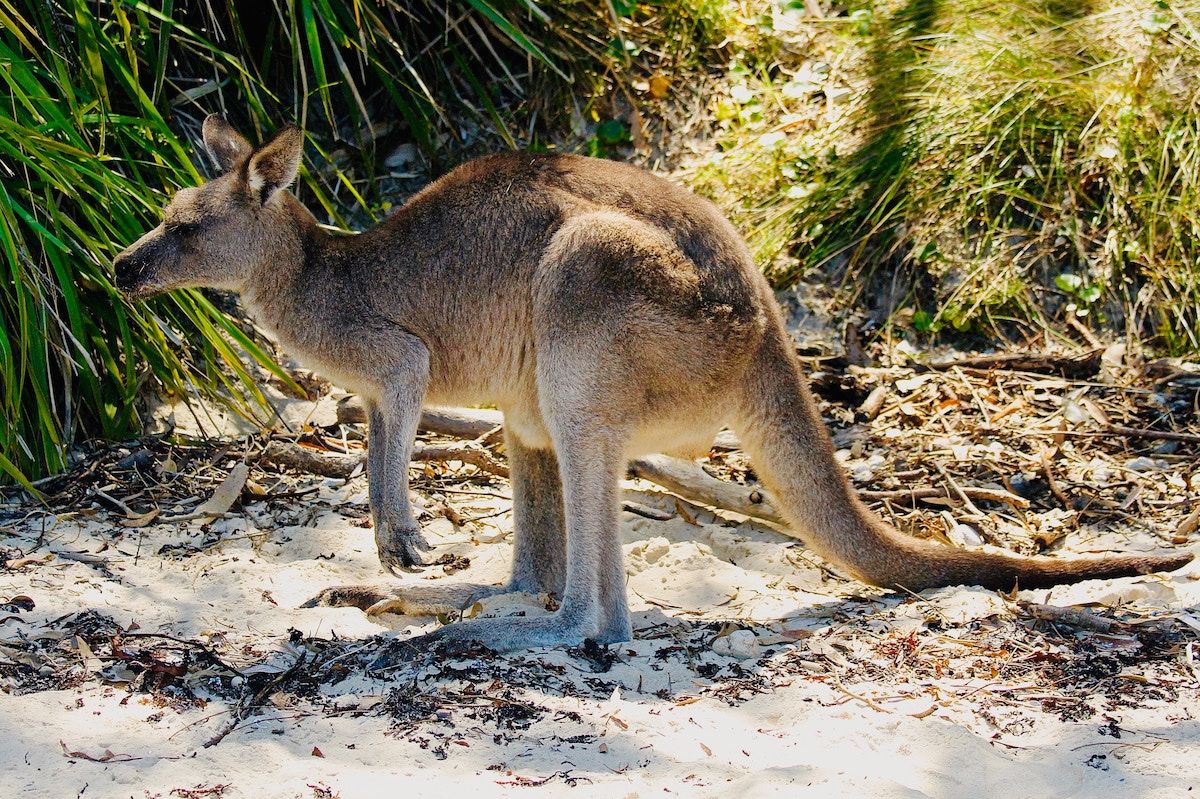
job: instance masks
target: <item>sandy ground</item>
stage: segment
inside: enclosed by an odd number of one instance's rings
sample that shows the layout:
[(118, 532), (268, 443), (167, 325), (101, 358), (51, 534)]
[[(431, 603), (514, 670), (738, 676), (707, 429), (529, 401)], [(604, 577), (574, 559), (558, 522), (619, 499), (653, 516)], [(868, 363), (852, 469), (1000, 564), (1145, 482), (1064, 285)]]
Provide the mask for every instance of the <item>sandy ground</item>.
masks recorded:
[[(1030, 797), (1189, 796), (1200, 783), (1200, 687), (1195, 642), (1200, 624), (1200, 569), (1020, 594), (1031, 601), (1139, 614), (1175, 625), (1171, 641), (1053, 628), (1021, 617), (997, 594), (969, 588), (942, 589), (918, 599), (877, 592), (829, 575), (789, 538), (757, 524), (685, 512), (663, 522), (626, 513), (622, 528), (638, 640), (609, 650), (545, 650), (415, 663), (386, 678), (367, 676), (360, 663), (385, 634), (405, 636), (436, 627), (437, 619), (384, 616), (374, 621), (355, 609), (299, 609), (300, 603), (328, 584), (380, 580), (371, 531), (354, 523), (366, 510), (365, 482), (317, 481), (319, 491), (290, 503), (252, 504), (224, 519), (124, 528), (103, 510), (49, 516), (32, 507), (3, 526), (10, 558), (0, 577), (0, 599), (25, 595), (37, 606), (8, 614), (0, 627), (0, 660), (7, 664), (0, 701), (0, 795), (16, 797), (329, 797), (559, 794), (575, 791), (591, 796), (978, 797), (1003, 793)], [(471, 566), (451, 576), (435, 566), (409, 579), (500, 581), (508, 568), (511, 522), (505, 513), (458, 528), (442, 517), (425, 524), (437, 552), (465, 555)], [(142, 645), (168, 661), (172, 646), (194, 658), (185, 676), (156, 686), (80, 629), (153, 632), (180, 639), (126, 638), (126, 652)], [(302, 657), (320, 665), (302, 680), (285, 681), (230, 732), (226, 729), (249, 680), (258, 686)], [(497, 597), (475, 613), (545, 613), (542, 597)], [(446, 493), (464, 515), (483, 516), (506, 509), (506, 499)], [(670, 496), (630, 483), (631, 500), (677, 511)], [(194, 650), (201, 641), (241, 675), (202, 665)], [(504, 495), (506, 485), (461, 488)]]

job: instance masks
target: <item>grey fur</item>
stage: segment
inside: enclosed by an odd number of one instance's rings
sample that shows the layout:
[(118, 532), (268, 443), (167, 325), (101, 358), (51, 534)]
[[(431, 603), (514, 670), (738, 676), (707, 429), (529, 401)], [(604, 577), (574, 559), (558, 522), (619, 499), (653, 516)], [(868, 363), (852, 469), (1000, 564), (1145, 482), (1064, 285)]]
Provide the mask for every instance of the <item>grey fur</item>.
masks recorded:
[(939, 546), (900, 535), (861, 505), (841, 472), (772, 297), (740, 237), (714, 206), (672, 183), (631, 166), (568, 155), (510, 153), (470, 161), (429, 186), (381, 225), (354, 237), (330, 236), (286, 189), (301, 161), (301, 136), (290, 127), (256, 150), (219, 119), (205, 123), (208, 149), (228, 174), (175, 196), (161, 224), (117, 258), (118, 285), (136, 295), (191, 285), (236, 289), (257, 319), (308, 365), (367, 398), (370, 419), (369, 482), (380, 560), (390, 570), (410, 569), (426, 546), (408, 504), (407, 467), (421, 405), (494, 403), (504, 411), (513, 474), (516, 534), (512, 580), (504, 587), (466, 585), (443, 588), (344, 587), (326, 590), (312, 602), (411, 612), (451, 609), (497, 591), (547, 592), (561, 597), (561, 608), (545, 618), (476, 619), (442, 627), (431, 638), (474, 639), (498, 650), (631, 637), (618, 528), (618, 483), (629, 457), (650, 452), (702, 453), (723, 424), (738, 430), (761, 475), (780, 499), (784, 512), (814, 550), (867, 582), (913, 590), (962, 582), (1007, 588), (1173, 569), (1192, 559), (1190, 554), (1073, 559), (1027, 558)]

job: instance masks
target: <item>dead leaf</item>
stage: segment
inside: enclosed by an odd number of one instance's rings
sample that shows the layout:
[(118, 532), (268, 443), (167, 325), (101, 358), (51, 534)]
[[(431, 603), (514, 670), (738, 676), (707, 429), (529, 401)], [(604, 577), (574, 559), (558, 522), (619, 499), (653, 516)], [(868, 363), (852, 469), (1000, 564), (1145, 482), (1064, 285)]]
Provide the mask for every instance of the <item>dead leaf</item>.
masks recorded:
[(118, 520), (120, 525), (127, 528), (141, 528), (147, 526), (157, 518), (160, 513), (160, 509), (155, 508), (142, 514), (134, 514), (124, 519)]
[(9, 560), (5, 562), (5, 568), (13, 570), (25, 568), (26, 566), (37, 565), (51, 561), (55, 557), (51, 552), (40, 556), (28, 556)]
[(630, 135), (635, 151), (642, 153), (649, 152), (649, 147), (644, 130), (644, 124), (640, 113), (635, 106), (631, 109), (630, 118)]
[(793, 640), (801, 640), (809, 638), (813, 635), (812, 631), (804, 629), (784, 629), (780, 634), (784, 637)]
[(227, 513), (241, 493), (249, 474), (249, 467), (244, 463), (237, 463), (223, 482), (219, 485), (210, 498), (195, 509), (194, 513), (198, 516), (210, 515), (215, 516)]
[(648, 86), (649, 94), (656, 99), (664, 99), (670, 94), (671, 80), (661, 73), (656, 73), (649, 79)]
[(96, 657), (90, 646), (84, 638), (80, 637), (76, 637), (75, 643), (77, 648), (84, 663), (85, 670), (89, 673), (94, 673), (98, 671), (102, 668), (102, 664), (98, 657)]
[(325, 756), (318, 746), (314, 746), (311, 751), (311, 755), (315, 757), (324, 758)]
[(1200, 505), (1198, 505), (1180, 524), (1175, 533), (1175, 536), (1186, 540), (1200, 525)]
[(17, 595), (6, 601), (0, 602), (0, 610), (16, 613), (19, 613), (33, 610), (36, 606), (34, 600), (30, 597), (26, 595)]
[(710, 757), (714, 756), (712, 750), (706, 745), (702, 742), (698, 742), (700, 747), (706, 756)]

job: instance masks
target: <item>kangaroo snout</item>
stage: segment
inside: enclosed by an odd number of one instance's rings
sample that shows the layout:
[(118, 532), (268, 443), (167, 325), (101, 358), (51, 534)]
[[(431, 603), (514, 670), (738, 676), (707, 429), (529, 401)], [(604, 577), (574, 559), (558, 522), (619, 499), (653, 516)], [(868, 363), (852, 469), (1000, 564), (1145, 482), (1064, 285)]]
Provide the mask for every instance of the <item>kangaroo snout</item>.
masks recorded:
[(115, 285), (118, 290), (131, 297), (140, 297), (156, 292), (161, 263), (167, 257), (166, 244), (158, 231), (152, 231), (118, 254), (114, 260)]
[(115, 276), (115, 285), (122, 292), (128, 294), (135, 294), (146, 270), (146, 265), (143, 259), (138, 258), (136, 254), (126, 250), (117, 256), (114, 262)]

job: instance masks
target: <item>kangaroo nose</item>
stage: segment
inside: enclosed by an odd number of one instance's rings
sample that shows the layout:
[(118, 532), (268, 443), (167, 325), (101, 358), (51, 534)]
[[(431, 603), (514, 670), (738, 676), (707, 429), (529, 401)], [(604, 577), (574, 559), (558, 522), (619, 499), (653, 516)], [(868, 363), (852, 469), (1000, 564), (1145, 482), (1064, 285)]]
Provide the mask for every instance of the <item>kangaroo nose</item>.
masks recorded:
[(130, 271), (129, 266), (129, 261), (125, 253), (120, 253), (114, 260), (114, 271), (116, 279), (116, 284), (118, 288), (124, 288)]
[(126, 291), (134, 287), (140, 274), (141, 270), (137, 261), (129, 252), (125, 251), (118, 255), (114, 261), (115, 284), (118, 289)]

